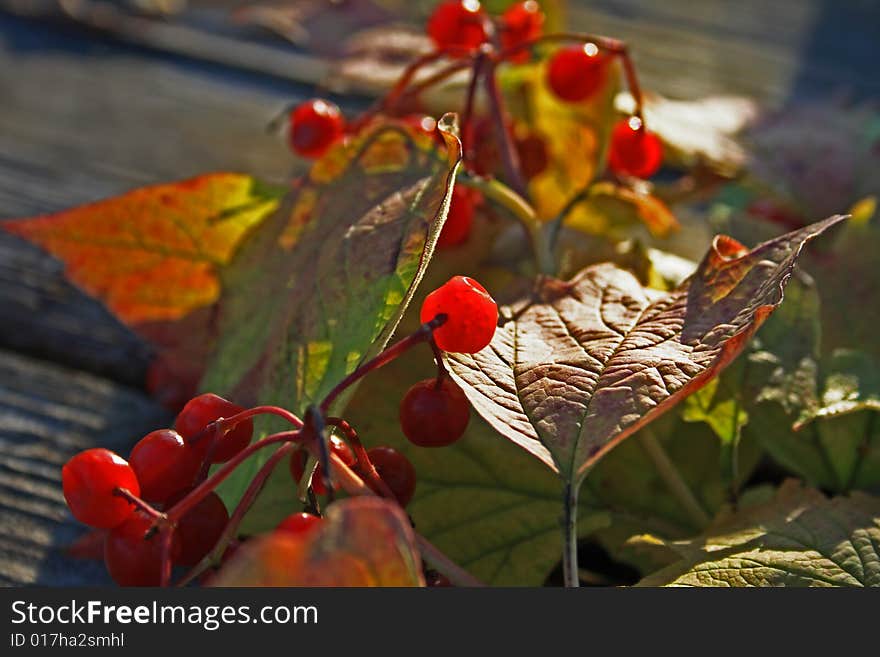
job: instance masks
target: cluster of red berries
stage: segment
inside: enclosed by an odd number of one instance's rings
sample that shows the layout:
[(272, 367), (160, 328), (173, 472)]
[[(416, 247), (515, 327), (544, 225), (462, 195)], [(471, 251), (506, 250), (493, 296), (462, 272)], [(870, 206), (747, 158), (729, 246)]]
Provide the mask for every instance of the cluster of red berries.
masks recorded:
[[(527, 46), (541, 35), (545, 18), (537, 2), (530, 0), (513, 4), (503, 13), (496, 28), (477, 0), (448, 0), (437, 7), (428, 21), (427, 32), (438, 49), (462, 49), (464, 53), (474, 52), (491, 39), (491, 32), (497, 32), (502, 52), (510, 52), (505, 58), (517, 64), (528, 61), (530, 54)], [(587, 42), (561, 48), (552, 55), (546, 66), (546, 84), (556, 97), (565, 102), (578, 103), (588, 101), (606, 86), (613, 58), (595, 43)], [(610, 137), (608, 167), (617, 174), (646, 178), (656, 174), (662, 162), (662, 146), (656, 135), (647, 131), (638, 117), (630, 117), (615, 124)], [(543, 140), (536, 135), (529, 135), (516, 143), (526, 179), (530, 179), (546, 168), (547, 156)], [(475, 140), (483, 146), (473, 168), (478, 173), (486, 174), (494, 171), (497, 152), (492, 156), (492, 138)], [(474, 133), (479, 132), (479, 126), (474, 126)]]
[[(160, 429), (147, 434), (132, 448), (128, 461), (105, 448), (88, 449), (73, 456), (62, 468), (63, 493), (73, 515), (81, 522), (107, 532), (104, 542), (104, 561), (112, 579), (124, 586), (154, 586), (161, 583), (166, 555), (174, 565), (196, 566), (216, 545), (230, 520), (224, 502), (213, 490), (191, 507), (177, 507), (182, 516), (176, 519), (167, 545), (157, 531), (157, 518), (167, 521), (174, 513), (173, 508), (207, 478), (209, 465), (230, 461), (249, 446), (253, 433), (252, 412), (209, 392), (191, 399), (180, 412), (172, 429)], [(443, 324), (434, 329), (433, 337), (439, 349), (471, 354), (484, 348), (493, 338), (498, 316), (497, 306), (481, 284), (459, 275), (427, 296), (420, 311), (423, 324), (444, 316)], [(464, 394), (445, 374), (413, 385), (401, 403), (400, 418), (404, 433), (416, 446), (446, 446), (461, 437), (469, 421), (470, 408)], [(378, 494), (390, 492), (402, 507), (414, 497), (416, 471), (406, 457), (390, 447), (378, 446), (363, 452), (365, 462), (360, 464), (354, 450), (342, 439), (333, 435), (327, 446), (345, 465), (359, 471)], [(283, 520), (275, 531), (298, 534), (310, 533), (322, 521), (319, 516), (296, 512)], [(293, 452), (288, 466), (297, 483), (307, 474), (308, 454), (303, 449)], [(326, 495), (331, 483), (319, 463), (310, 474), (309, 486), (316, 495)]]
[[(246, 418), (223, 432), (209, 430), (209, 425), (220, 418), (230, 418), (245, 410), (214, 394), (203, 394), (189, 401), (177, 417), (174, 429), (162, 429), (149, 433), (134, 446), (127, 461), (109, 450), (100, 448), (86, 450), (72, 457), (62, 469), (63, 493), (73, 515), (82, 522), (95, 528), (108, 530), (104, 546), (105, 563), (112, 578), (121, 585), (132, 586), (158, 585), (161, 577), (162, 547), (158, 536), (146, 536), (156, 520), (134, 506), (131, 500), (137, 497), (158, 509), (169, 508), (191, 491), (209, 464), (228, 461), (249, 444), (253, 431), (252, 421)], [(173, 536), (171, 552), (174, 564), (194, 566), (213, 548), (229, 519), (227, 510), (219, 496), (211, 492), (180, 519)]]

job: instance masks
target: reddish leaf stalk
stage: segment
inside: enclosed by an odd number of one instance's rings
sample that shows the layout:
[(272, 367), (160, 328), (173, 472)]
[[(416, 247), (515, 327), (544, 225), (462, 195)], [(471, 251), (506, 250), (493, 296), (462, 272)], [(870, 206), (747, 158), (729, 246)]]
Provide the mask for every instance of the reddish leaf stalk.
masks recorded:
[(426, 341), (432, 337), (433, 330), (444, 324), (447, 318), (445, 314), (440, 314), (430, 321), (424, 324), (415, 332), (386, 349), (370, 360), (356, 369), (332, 389), (321, 403), (319, 407), (321, 414), (326, 414), (339, 395), (356, 382), (371, 372), (382, 367), (395, 359), (414, 346)]

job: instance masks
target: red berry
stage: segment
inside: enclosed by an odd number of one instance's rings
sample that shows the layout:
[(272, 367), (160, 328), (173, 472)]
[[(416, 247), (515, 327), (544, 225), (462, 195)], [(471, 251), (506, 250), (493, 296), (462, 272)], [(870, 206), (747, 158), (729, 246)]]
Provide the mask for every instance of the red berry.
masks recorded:
[[(212, 422), (220, 418), (230, 418), (246, 409), (216, 395), (207, 393), (194, 398), (187, 403), (176, 419), (175, 428), (188, 444), (196, 437)], [(204, 457), (212, 439), (217, 441), (211, 459), (213, 463), (221, 463), (229, 460), (249, 444), (253, 433), (253, 423), (250, 418), (239, 423), (233, 428), (217, 439), (206, 433), (195, 446)]]
[(283, 519), (277, 526), (275, 531), (279, 531), (296, 535), (305, 535), (313, 531), (318, 528), (322, 521), (320, 517), (307, 513), (304, 512), (292, 514)]
[(163, 504), (182, 492), (190, 488), (201, 466), (201, 459), (198, 451), (188, 446), (177, 432), (169, 429), (162, 429), (150, 433), (139, 441), (132, 450), (129, 459), (130, 466), (134, 471), (140, 484), (142, 498), (153, 503)]
[(606, 80), (609, 60), (593, 42), (564, 48), (556, 52), (549, 61), (547, 72), (547, 83), (557, 97), (567, 102), (581, 102), (595, 94), (603, 85)]
[(290, 114), (289, 141), (292, 149), (301, 156), (309, 158), (317, 158), (321, 156), (338, 140), (342, 137), (345, 126), (344, 118), (338, 106), (331, 102), (320, 99), (312, 99), (297, 106)]
[[(110, 531), (106, 539), (104, 549), (104, 560), (109, 573), (115, 582), (122, 586), (158, 586), (161, 582), (162, 554), (162, 540), (158, 532), (146, 540), (145, 535), (152, 525), (152, 520), (141, 513), (135, 513), (122, 524)], [(171, 554), (173, 560), (179, 553), (179, 543), (173, 538)]]
[(493, 337), (497, 325), (498, 311), (496, 303), (484, 288), (473, 279), (463, 276), (455, 276), (439, 288), (430, 293), (423, 302), (420, 313), (420, 321), (425, 324), (440, 314), (445, 314), (447, 318), (444, 324), (434, 330), (434, 339), (439, 348), (446, 351), (460, 353), (476, 353), (488, 345)]
[(516, 139), (515, 144), (517, 151), (522, 172), (526, 179), (530, 180), (546, 170), (549, 164), (549, 157), (545, 141), (539, 136), (535, 134), (530, 134), (520, 139)]
[(382, 446), (371, 448), (367, 453), (373, 465), (382, 479), (394, 495), (400, 505), (405, 507), (411, 500), (415, 491), (416, 481), (416, 473), (412, 464), (404, 455), (390, 447)]
[(127, 462), (115, 453), (103, 448), (92, 448), (76, 454), (62, 467), (62, 487), (67, 504), (73, 514), (79, 521), (96, 528), (110, 528), (118, 526), (132, 514), (134, 507), (125, 499), (114, 494), (116, 488), (126, 489), (135, 496), (140, 495), (140, 486), (134, 471)]
[[(545, 15), (536, 0), (528, 0), (511, 5), (502, 15), (500, 31), (502, 49), (509, 49), (520, 44), (533, 40), (541, 35), (545, 19)], [(510, 60), (519, 63), (528, 61), (529, 53), (527, 49), (523, 49), (511, 56)]]
[(470, 405), (461, 389), (449, 377), (444, 377), (438, 387), (436, 379), (428, 379), (418, 382), (409, 389), (401, 402), (399, 413), (400, 424), (404, 434), (413, 444), (423, 447), (440, 447), (450, 445), (462, 437), (470, 418)]
[(486, 15), (478, 0), (447, 0), (436, 8), (427, 23), (427, 33), (438, 48), (459, 47), (474, 51), (487, 39), (485, 28)]
[(612, 131), (608, 159), (608, 164), (611, 170), (618, 174), (624, 174), (642, 178), (648, 178), (658, 171), (662, 162), (662, 144), (657, 136), (646, 129), (638, 117), (631, 117), (617, 122)]
[(458, 245), (466, 241), (470, 233), (474, 215), (475, 203), (479, 195), (473, 190), (458, 185), (454, 187), (447, 217), (437, 241), (437, 247), (446, 248)]
[(177, 537), (180, 543), (180, 552), (174, 562), (186, 566), (193, 566), (197, 564), (213, 549), (224, 530), (229, 520), (228, 512), (220, 497), (216, 493), (211, 492), (182, 517), (177, 527)]
[[(351, 466), (355, 464), (357, 459), (353, 452), (345, 442), (336, 436), (331, 436), (329, 443), (329, 447), (331, 452), (336, 454), (347, 466)], [(305, 468), (308, 458), (308, 453), (304, 450), (298, 450), (291, 455), (289, 467), (292, 478), (297, 482), (301, 480), (304, 474)], [(315, 494), (319, 495), (323, 495), (327, 493), (327, 489), (324, 483), (323, 469), (319, 462), (315, 470), (312, 479), (312, 488)]]

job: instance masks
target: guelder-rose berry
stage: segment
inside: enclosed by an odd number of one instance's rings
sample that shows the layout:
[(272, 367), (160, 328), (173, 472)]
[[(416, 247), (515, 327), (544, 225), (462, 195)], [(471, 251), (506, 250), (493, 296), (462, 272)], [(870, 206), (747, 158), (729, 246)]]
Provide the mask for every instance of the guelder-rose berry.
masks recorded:
[(304, 512), (291, 514), (283, 519), (277, 526), (275, 531), (285, 533), (304, 536), (310, 533), (319, 527), (322, 521), (320, 517)]
[[(502, 49), (506, 50), (518, 45), (534, 40), (541, 35), (545, 19), (545, 15), (536, 0), (527, 0), (512, 5), (501, 15), (500, 36)], [(519, 63), (527, 61), (530, 53), (525, 48), (511, 55), (510, 60)]]
[[(353, 451), (343, 440), (336, 436), (331, 436), (328, 443), (330, 452), (337, 455), (346, 466), (353, 466), (357, 460)], [(294, 481), (299, 482), (303, 477), (308, 459), (308, 453), (301, 449), (292, 454), (289, 464), (290, 473)], [(311, 483), (314, 494), (321, 495), (328, 493), (324, 482), (323, 469), (320, 463), (316, 466)]]
[(133, 512), (134, 508), (128, 501), (114, 493), (117, 488), (125, 489), (136, 496), (140, 495), (140, 486), (134, 470), (123, 458), (107, 449), (93, 448), (76, 454), (62, 467), (62, 488), (68, 506), (76, 519), (92, 527), (106, 529), (116, 527), (125, 521)]
[(434, 330), (434, 339), (438, 347), (444, 351), (460, 353), (476, 353), (488, 345), (494, 335), (498, 319), (498, 306), (485, 289), (474, 279), (463, 276), (455, 276), (446, 283), (429, 294), (423, 302), (420, 313), (420, 322), (427, 323), (442, 313), (448, 318), (441, 326)]
[[(150, 518), (136, 511), (125, 522), (110, 531), (105, 540), (104, 553), (105, 564), (112, 579), (121, 586), (159, 586), (161, 582), (162, 560), (163, 555), (162, 538), (158, 531), (149, 538), (144, 537), (154, 522)], [(171, 551), (172, 561), (179, 555), (179, 543), (173, 537)]]
[(399, 409), (399, 420), (403, 432), (410, 442), (421, 447), (440, 447), (450, 445), (462, 437), (470, 420), (470, 405), (461, 389), (448, 377), (443, 377), (438, 384), (438, 379), (422, 380), (411, 387), (402, 400)]
[(321, 156), (337, 141), (342, 137), (345, 127), (345, 120), (338, 106), (331, 102), (321, 99), (311, 99), (299, 105), (291, 112), (288, 138), (291, 148), (300, 156), (310, 158), (317, 158)]
[(141, 497), (147, 501), (159, 504), (165, 503), (191, 486), (201, 467), (201, 459), (198, 451), (187, 445), (180, 434), (170, 429), (161, 429), (148, 434), (134, 446), (129, 457), (129, 463), (136, 475), (141, 489)]
[[(175, 428), (187, 444), (197, 449), (204, 456), (214, 436), (207, 434), (203, 435), (197, 443), (192, 443), (194, 439), (202, 433), (210, 423), (220, 418), (229, 418), (245, 410), (245, 409), (223, 398), (211, 393), (206, 393), (194, 398), (187, 403), (176, 419)], [(253, 423), (250, 418), (241, 422), (218, 438), (211, 459), (212, 463), (221, 463), (229, 460), (249, 444), (253, 433)]]
[(177, 527), (176, 535), (180, 545), (179, 553), (175, 559), (175, 563), (186, 566), (195, 566), (213, 549), (223, 532), (229, 520), (228, 512), (220, 497), (215, 492), (211, 492), (182, 517)]
[(416, 487), (416, 472), (412, 464), (404, 455), (390, 447), (384, 446), (370, 448), (367, 453), (371, 462), (381, 478), (393, 494), (400, 505), (404, 507), (411, 501)]
[(434, 11), (428, 21), (426, 29), (428, 35), (438, 48), (459, 47), (474, 51), (487, 39), (485, 28), (486, 15), (478, 0), (447, 0), (439, 5)]
[(609, 59), (594, 43), (586, 43), (560, 49), (550, 59), (547, 69), (547, 83), (557, 97), (568, 102), (581, 102), (591, 97), (604, 85), (607, 75)]
[(623, 174), (643, 178), (648, 178), (656, 173), (661, 166), (663, 157), (661, 140), (654, 134), (648, 131), (639, 118), (634, 116), (617, 122), (612, 131), (609, 148), (608, 163), (610, 169), (618, 174)]
[(456, 185), (453, 190), (447, 217), (437, 241), (437, 247), (442, 248), (449, 248), (460, 244), (466, 241), (471, 231), (476, 201), (479, 197), (479, 193), (465, 187)]

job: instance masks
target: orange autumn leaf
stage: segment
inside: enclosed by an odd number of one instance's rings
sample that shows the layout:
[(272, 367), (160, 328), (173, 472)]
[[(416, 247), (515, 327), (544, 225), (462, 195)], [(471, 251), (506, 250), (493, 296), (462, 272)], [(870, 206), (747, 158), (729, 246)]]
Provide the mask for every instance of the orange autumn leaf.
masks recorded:
[(5, 230), (37, 244), (65, 263), (68, 278), (87, 292), (101, 300), (122, 320), (131, 325), (148, 322), (177, 320), (197, 309), (213, 304), (220, 296), (219, 269), (228, 264), (245, 235), (278, 206), (280, 191), (262, 185), (249, 176), (235, 173), (214, 173), (179, 182), (136, 189), (121, 196), (44, 216), (4, 221), (1, 225)]
[(378, 498), (362, 497), (342, 500), (330, 506), (324, 519), (317, 530), (302, 536), (278, 531), (249, 540), (211, 581), (211, 586), (340, 586), (355, 587), (378, 586), (420, 586), (424, 585), (420, 559), (411, 525), (406, 515), (397, 505)]

